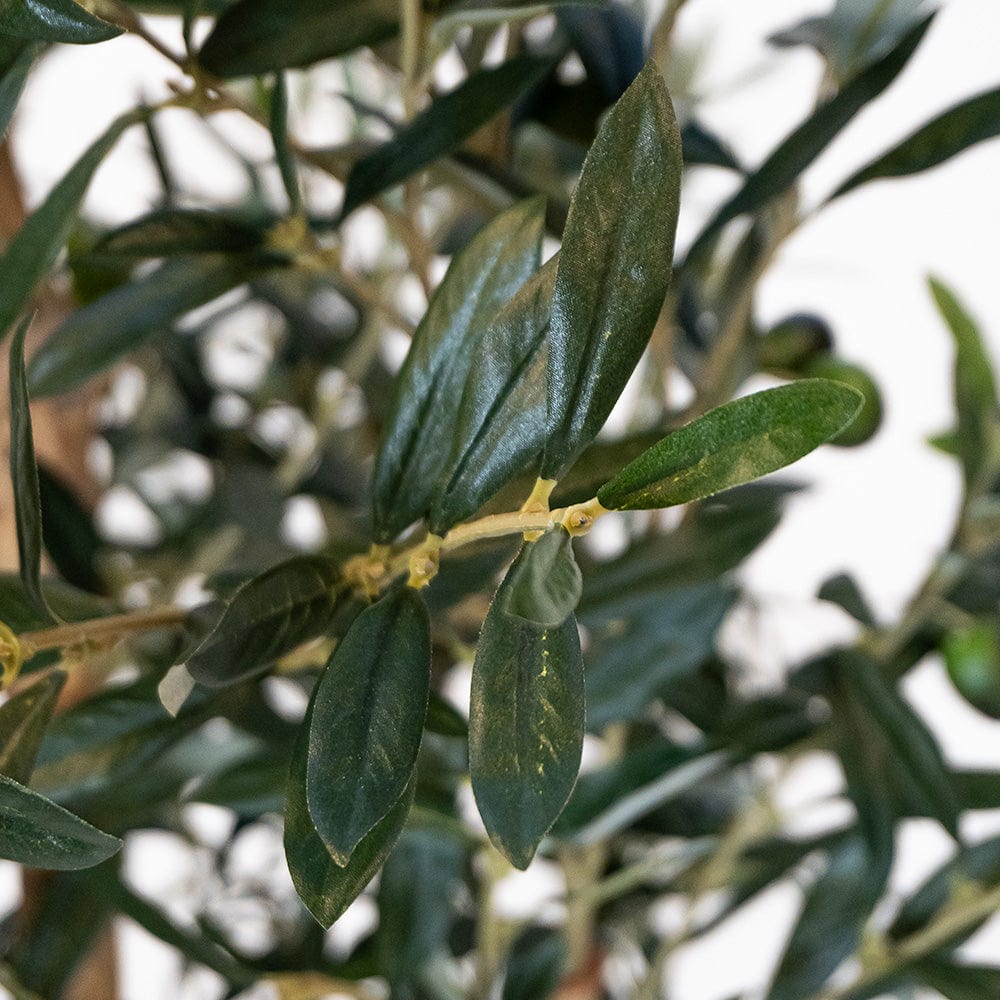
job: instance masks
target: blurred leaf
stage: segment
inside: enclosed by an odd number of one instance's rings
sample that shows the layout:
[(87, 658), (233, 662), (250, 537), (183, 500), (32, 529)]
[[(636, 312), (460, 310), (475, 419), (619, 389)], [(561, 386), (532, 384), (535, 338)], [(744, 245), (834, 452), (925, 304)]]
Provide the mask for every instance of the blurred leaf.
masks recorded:
[(914, 965), (913, 972), (919, 980), (939, 993), (947, 1000), (984, 1000), (988, 997), (1000, 996), (1000, 968), (992, 966), (983, 966), (960, 964), (937, 958), (926, 958)]
[(681, 130), (681, 136), (683, 160), (686, 166), (714, 166), (743, 173), (743, 168), (733, 152), (723, 141), (697, 121), (689, 120)]
[[(114, 604), (106, 598), (98, 597), (80, 590), (60, 580), (51, 578), (42, 580), (42, 589), (47, 602), (61, 620), (68, 621), (81, 621), (111, 614), (117, 610)], [(48, 619), (39, 615), (27, 594), (19, 577), (13, 574), (0, 574), (0, 606), (3, 610), (1, 619), (16, 633), (35, 630), (48, 623)]]
[(267, 812), (282, 813), (285, 803), (285, 787), (287, 782), (288, 762), (281, 756), (276, 756), (271, 747), (246, 757), (242, 757), (220, 771), (207, 775), (184, 793), (185, 800), (215, 805), (230, 809), (242, 818), (255, 819)]
[(125, 130), (143, 118), (147, 112), (140, 110), (129, 112), (115, 120), (105, 133), (94, 142), (52, 190), (11, 239), (0, 259), (0, 286), (5, 290), (0, 305), (0, 339), (27, 304), (36, 286), (49, 270), (72, 229), (82, 201), (94, 172)]
[(582, 576), (573, 553), (573, 540), (563, 528), (556, 528), (535, 541), (524, 543), (521, 557), (516, 561), (509, 574), (503, 592), (502, 610), (505, 614), (533, 624), (551, 627), (560, 626), (575, 610), (582, 592)]
[(122, 29), (103, 20), (72, 0), (5, 0), (0, 9), (0, 34), (40, 41), (88, 44), (104, 41), (121, 34)]
[(99, 864), (119, 851), (123, 845), (120, 840), (102, 832), (48, 799), (0, 773), (0, 857), (33, 867), (60, 870), (74, 870)]
[(0, 36), (0, 138), (4, 135), (16, 108), (31, 68), (42, 50), (42, 46), (17, 39)]
[(979, 143), (1000, 135), (1000, 89), (995, 89), (975, 96), (946, 110), (900, 142), (890, 150), (849, 177), (827, 199), (826, 204), (872, 180), (913, 175), (935, 167)]
[(742, 397), (713, 410), (672, 433), (633, 462), (597, 492), (601, 504), (612, 509), (646, 509), (670, 506), (695, 500), (772, 472), (802, 457), (847, 426), (860, 408), (860, 394), (846, 386), (823, 380), (805, 380)]
[(393, 984), (417, 982), (423, 965), (445, 944), (452, 921), (452, 909), (456, 892), (461, 885), (465, 850), (461, 841), (434, 830), (414, 830), (404, 832), (385, 864), (379, 883), (378, 902), (380, 916), (377, 945), (380, 972)]
[(908, 31), (889, 52), (858, 74), (832, 98), (818, 107), (809, 118), (786, 138), (733, 196), (721, 206), (701, 232), (688, 252), (686, 263), (701, 261), (710, 250), (720, 232), (732, 220), (741, 215), (758, 211), (774, 198), (788, 190), (843, 129), (865, 106), (880, 95), (897, 77), (918, 47), (933, 18), (932, 13)]
[(545, 442), (547, 350), (545, 336), (548, 325), (556, 267), (554, 258), (529, 279), (492, 321), (477, 348), (476, 364), (470, 369), (456, 418), (452, 451), (448, 464), (451, 474), (447, 481), (441, 481), (430, 516), (431, 529), (439, 534), (473, 514), (541, 453)]
[(768, 1000), (800, 1000), (817, 992), (841, 963), (854, 952), (859, 942), (864, 924), (881, 894), (884, 882), (872, 876), (869, 852), (861, 838), (849, 838), (831, 850), (826, 868), (806, 894), (805, 904), (783, 954), (768, 994)]
[(652, 62), (647, 65), (608, 115), (586, 159), (567, 220), (554, 289), (549, 336), (547, 388), (547, 438), (541, 473), (545, 479), (558, 479), (584, 446), (590, 443), (604, 423), (645, 348), (660, 311), (670, 280), (682, 166), (680, 139), (666, 87)]
[(393, 809), (413, 775), (427, 708), (430, 660), (429, 616), (421, 596), (410, 587), (398, 587), (361, 613), (338, 645), (317, 686), (310, 729), (307, 774), (308, 810), (316, 829), (337, 864), (347, 865), (357, 844)]
[(67, 675), (59, 670), (46, 674), (7, 700), (0, 708), (0, 773), (23, 785), (30, 780), (38, 750)]
[(54, 620), (41, 587), (42, 528), (39, 478), (35, 459), (31, 417), (24, 362), (24, 342), (31, 320), (30, 316), (22, 320), (12, 339), (9, 362), (10, 440), (9, 465), (11, 483), (13, 488), (20, 577), (27, 597), (37, 614), (48, 623)]
[(102, 583), (96, 567), (97, 554), (102, 544), (91, 517), (83, 508), (71, 489), (56, 475), (41, 464), (38, 469), (42, 520), (42, 534), (45, 550), (62, 577), (68, 582), (85, 590), (98, 591), (102, 589)]
[(254, 220), (232, 212), (198, 209), (163, 208), (156, 210), (107, 233), (89, 251), (96, 257), (110, 256), (139, 259), (199, 253), (241, 253), (259, 249), (265, 238), (267, 220), (261, 219), (258, 225)]
[(437, 289), (414, 336), (407, 357), (398, 377), (394, 404), (375, 466), (373, 488), (375, 531), (378, 541), (389, 541), (429, 509), (439, 479), (447, 473), (452, 440), (461, 431), (456, 424), (464, 386), (488, 324), (507, 301), (538, 268), (543, 220), (543, 204), (538, 198), (514, 206), (486, 225), (453, 260), (445, 277)]
[(943, 639), (942, 651), (949, 676), (959, 693), (972, 705), (980, 711), (994, 718), (1000, 718), (1000, 636), (994, 619), (977, 620), (966, 627), (950, 631)]
[(928, 283), (939, 312), (949, 327), (955, 342), (954, 391), (958, 422), (957, 442), (968, 485), (974, 484), (983, 464), (991, 461), (998, 424), (998, 409), (997, 390), (990, 359), (976, 323), (951, 291), (941, 282), (932, 278)]
[(848, 79), (865, 66), (889, 50), (920, 16), (920, 8), (927, 6), (923, 0), (837, 0), (828, 19), (831, 39), (830, 59), (840, 80)]
[(41, 397), (64, 393), (79, 386), (103, 371), (188, 312), (211, 301), (248, 280), (267, 266), (259, 257), (206, 254), (196, 257), (179, 257), (168, 260), (147, 276), (120, 287), (74, 313), (55, 330), (32, 357), (28, 372), (28, 381), (34, 396)]
[(462, 714), (440, 695), (432, 689), (429, 693), (428, 711), (425, 721), (425, 727), (428, 731), (447, 737), (466, 738), (468, 733), (468, 724)]
[(803, 374), (810, 378), (821, 378), (831, 380), (854, 389), (861, 394), (863, 401), (857, 415), (844, 429), (828, 441), (832, 445), (842, 447), (854, 447), (865, 443), (877, 432), (882, 420), (882, 399), (877, 383), (862, 367), (827, 354), (814, 357), (804, 367)]
[(564, 975), (567, 958), (567, 945), (564, 935), (558, 930), (548, 928), (532, 927), (520, 935), (513, 944), (508, 957), (501, 1000), (546, 1000), (553, 995)]
[(339, 570), (331, 561), (316, 557), (302, 556), (283, 562), (248, 581), (236, 592), (216, 626), (186, 661), (187, 668), (197, 681), (210, 687), (219, 687), (238, 682), (256, 673), (299, 645), (322, 634), (334, 616), (339, 594)]
[(452, 91), (437, 99), (413, 120), (400, 127), (392, 138), (356, 163), (348, 176), (341, 215), (342, 220), (361, 205), (412, 176), (454, 150), (536, 83), (553, 66), (552, 58), (521, 54), (497, 67), (476, 71)]
[(288, 783), (285, 812), (284, 845), (291, 878), (302, 901), (316, 920), (325, 927), (330, 927), (364, 889), (385, 861), (401, 833), (413, 802), (414, 785), (412, 781), (389, 811), (356, 846), (346, 866), (341, 866), (334, 858), (313, 825), (306, 799), (309, 736), (316, 697), (316, 693), (303, 723), (293, 753)]
[(302, 196), (296, 164), (289, 142), (288, 125), (288, 104), (289, 98), (286, 78), (283, 72), (277, 71), (270, 95), (270, 116), (269, 123), (276, 160), (284, 187), (289, 201), (289, 211), (291, 215), (300, 214), (303, 209)]
[(556, 820), (571, 792), (579, 770), (584, 732), (584, 679), (576, 619), (571, 613), (560, 626), (549, 628), (509, 616), (504, 610), (509, 589), (527, 555), (521, 554), (497, 592), (480, 634), (472, 675), (469, 747), (470, 775), (477, 805), (493, 844), (519, 869), (527, 868), (542, 838)]
[(853, 578), (847, 574), (838, 574), (825, 579), (817, 594), (818, 599), (834, 603), (861, 624), (869, 628), (877, 628), (877, 623), (864, 595)]

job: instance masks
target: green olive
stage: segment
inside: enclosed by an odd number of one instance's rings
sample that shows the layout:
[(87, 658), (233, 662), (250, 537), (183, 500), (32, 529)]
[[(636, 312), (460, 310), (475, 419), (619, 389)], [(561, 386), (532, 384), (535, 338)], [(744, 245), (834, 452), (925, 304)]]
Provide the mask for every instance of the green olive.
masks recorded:
[(832, 444), (848, 447), (864, 444), (875, 434), (881, 422), (882, 414), (881, 396), (877, 385), (868, 373), (858, 366), (832, 356), (816, 357), (803, 371), (804, 375), (831, 379), (849, 385), (862, 393), (864, 400), (861, 410), (853, 422), (837, 437), (832, 440)]
[(810, 362), (829, 353), (833, 343), (832, 333), (826, 321), (813, 314), (802, 313), (788, 316), (762, 335), (757, 342), (757, 363), (761, 370), (776, 374), (801, 373)]
[(942, 644), (942, 648), (948, 673), (955, 687), (968, 702), (980, 711), (994, 718), (1000, 718), (1000, 637), (993, 623), (982, 621), (948, 634)]

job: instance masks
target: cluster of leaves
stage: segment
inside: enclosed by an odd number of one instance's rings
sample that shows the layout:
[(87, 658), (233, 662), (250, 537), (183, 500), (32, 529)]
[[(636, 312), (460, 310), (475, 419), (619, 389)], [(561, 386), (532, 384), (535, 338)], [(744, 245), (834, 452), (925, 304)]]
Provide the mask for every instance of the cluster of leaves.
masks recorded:
[[(859, 619), (860, 641), (793, 668), (782, 692), (747, 697), (714, 640), (740, 593), (732, 573), (776, 527), (788, 486), (749, 483), (826, 443), (861, 444), (879, 425), (878, 391), (866, 373), (836, 357), (829, 327), (805, 312), (762, 332), (752, 316), (756, 283), (794, 224), (796, 181), (857, 113), (895, 81), (933, 21), (916, 3), (874, 4), (860, 22), (852, 2), (775, 37), (775, 45), (812, 44), (828, 62), (829, 95), (753, 172), (693, 118), (679, 128), (655, 59), (646, 61), (641, 23), (622, 6), (555, 4), (555, 28), (521, 35), (540, 10), (461, 1), (431, 12), (367, 0), (128, 4), (31, 0), (0, 10), (0, 113), (7, 124), (32, 64), (51, 43), (99, 43), (126, 29), (144, 34), (143, 8), (183, 18), (189, 91), (172, 100), (209, 125), (213, 109), (238, 107), (270, 131), (285, 203), (275, 204), (253, 163), (244, 204), (204, 203), (178, 185), (149, 107), (118, 118), (53, 189), (0, 256), (0, 325), (10, 337), (11, 473), (16, 499), (20, 575), (1, 578), (5, 677), (14, 693), (0, 708), (0, 856), (60, 872), (27, 923), (12, 917), (7, 964), (23, 988), (58, 997), (104, 921), (122, 912), (239, 991), (259, 980), (321, 974), (329, 988), (383, 975), (399, 997), (544, 997), (622, 940), (638, 947), (652, 997), (666, 956), (685, 942), (658, 938), (644, 916), (665, 892), (689, 899), (688, 937), (703, 935), (775, 881), (806, 875), (805, 903), (770, 985), (769, 1000), (818, 996), (869, 930), (859, 977), (835, 997), (859, 1000), (924, 984), (952, 999), (996, 993), (1000, 970), (962, 965), (953, 953), (1000, 903), (1000, 847), (959, 841), (961, 812), (994, 806), (1000, 776), (954, 772), (897, 685), (924, 655), (942, 649), (957, 687), (978, 710), (1000, 715), (1000, 540), (995, 519), (1000, 463), (996, 385), (974, 322), (942, 284), (931, 289), (956, 342), (956, 430), (935, 442), (963, 463), (967, 493), (952, 547), (899, 626), (879, 627), (852, 580), (835, 578), (819, 593)], [(206, 910), (194, 930), (176, 923), (127, 882), (118, 855), (124, 837), (154, 827), (192, 838), (184, 808), (195, 801), (229, 809), (237, 826), (215, 858), (220, 878), (240, 833), (283, 814), (285, 856), (301, 906), (257, 955)], [(101, 536), (72, 491), (35, 459), (29, 401), (85, 389), (125, 358), (146, 377), (138, 414), (102, 430), (113, 459), (113, 484), (146, 504), (156, 534), (134, 545)], [(457, 44), (467, 77), (398, 123), (350, 93), (359, 123), (389, 124), (392, 136), (324, 150), (304, 147), (289, 135), (287, 71), (372, 48), (390, 78), (401, 48), (405, 105), (414, 105), (439, 56)], [(820, 749), (839, 759), (857, 819), (808, 839), (791, 836), (767, 804), (771, 790), (756, 764), (761, 753), (795, 756)], [(841, 183), (826, 204), (866, 183), (926, 170), (998, 132), (1000, 92), (991, 91), (948, 110)], [(127, 128), (144, 127), (163, 183), (161, 205), (111, 231), (78, 218), (90, 178)], [(882, 926), (872, 916), (884, 895), (899, 821), (930, 815), (957, 840), (957, 855)], [(561, 863), (574, 890), (564, 928), (498, 920), (490, 887), (504, 865), (526, 868), (538, 852)], [(429, 297), (414, 329), (392, 299), (393, 273), (359, 273), (343, 263), (352, 216), (362, 207), (380, 214)], [(281, 337), (265, 376), (238, 392), (211, 368), (209, 345), (253, 304), (266, 304)], [(695, 169), (727, 170), (738, 185), (677, 262), (673, 244), (683, 172)], [(26, 308), (65, 248), (78, 306), (25, 362)], [(343, 957), (331, 958), (322, 936), (378, 873), (379, 926)], [(214, 596), (190, 611), (121, 612), (124, 591), (141, 579), (159, 605), (195, 578)], [(322, 512), (328, 539), (302, 554), (283, 531), (289, 500), (305, 496)], [(651, 418), (621, 439), (597, 437), (635, 370)], [(54, 711), (68, 671), (81, 655), (106, 666), (109, 680), (66, 711)], [(156, 470), (184, 455), (211, 469), (207, 497), (158, 487)], [(576, 539), (610, 511), (622, 511), (627, 545), (611, 560)], [(339, 212), (325, 217), (310, 205), (307, 170), (323, 170), (344, 183)], [(376, 348), (393, 327), (412, 334), (404, 365), (393, 376)], [(469, 718), (444, 697), (456, 664), (472, 660)], [(498, 27), (526, 43), (523, 52), (492, 68), (482, 58)], [(663, 394), (675, 364), (695, 386), (695, 401), (682, 413)], [(433, 224), (414, 228), (423, 183), (443, 192)], [(299, 437), (277, 444), (264, 430), (275, 414), (295, 415)], [(603, 763), (578, 775), (586, 733), (602, 743)], [(486, 837), (463, 816), (460, 791), (469, 779)], [(786, 383), (730, 400), (755, 371)], [(570, 54), (585, 68), (583, 84), (566, 84), (557, 67)], [(130, 634), (129, 673), (115, 674), (114, 641)], [(425, 264), (434, 250), (452, 259), (433, 290)], [(628, 513), (686, 505), (679, 522)], [(721, 889), (725, 904), (703, 919), (694, 904)], [(216, 17), (203, 45), (192, 44), (197, 15)], [(543, 264), (544, 235), (558, 236), (560, 251)], [(727, 242), (731, 222), (747, 217), (741, 238)], [(43, 551), (61, 578), (42, 576)], [(289, 712), (281, 693), (309, 705)]]

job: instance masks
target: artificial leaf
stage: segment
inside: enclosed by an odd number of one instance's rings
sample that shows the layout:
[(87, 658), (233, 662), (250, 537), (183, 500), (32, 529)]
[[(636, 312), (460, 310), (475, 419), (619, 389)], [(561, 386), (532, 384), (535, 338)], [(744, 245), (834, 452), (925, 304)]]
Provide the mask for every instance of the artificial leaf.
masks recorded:
[(313, 824), (307, 802), (307, 772), (309, 752), (309, 737), (316, 698), (315, 694), (295, 744), (288, 782), (285, 811), (284, 842), (287, 861), (294, 886), (304, 904), (316, 920), (325, 927), (331, 926), (363, 890), (385, 861), (402, 831), (413, 802), (414, 782), (410, 783), (390, 810), (356, 846), (346, 867), (336, 861)]
[(5, 133), (15, 110), (29, 73), (42, 48), (40, 44), (28, 42), (23, 40), (0, 36), (0, 137)]
[(523, 553), (498, 591), (482, 628), (473, 668), (469, 733), (469, 767), (477, 806), (493, 843), (517, 868), (527, 868), (541, 840), (557, 818), (573, 789), (580, 763), (584, 730), (584, 684), (580, 643), (575, 616), (570, 614), (561, 625), (550, 628), (509, 616), (504, 609), (512, 573), (516, 577)]
[(461, 840), (432, 829), (415, 829), (405, 831), (383, 867), (378, 892), (380, 918), (377, 949), (380, 972), (394, 985), (417, 981), (424, 965), (445, 943), (452, 920), (453, 896), (461, 884), (465, 850)]
[(33, 867), (60, 870), (72, 870), (90, 867), (106, 860), (120, 850), (122, 843), (119, 839), (108, 835), (34, 791), (0, 773), (0, 857)]
[(373, 503), (376, 538), (387, 542), (429, 510), (439, 479), (447, 473), (463, 387), (488, 324), (508, 300), (538, 268), (543, 221), (543, 202), (534, 198), (507, 210), (482, 229), (453, 260), (445, 277), (437, 289), (414, 336), (406, 360), (398, 376), (394, 404), (373, 474)]
[(117, 288), (89, 305), (75, 312), (56, 329), (32, 357), (27, 378), (34, 396), (42, 397), (64, 393), (81, 385), (116, 362), (188, 312), (209, 302), (261, 272), (267, 265), (259, 257), (207, 254), (196, 257), (180, 257), (168, 260), (147, 276)]
[(56, 185), (41, 204), (27, 219), (10, 241), (0, 259), (0, 286), (5, 290), (0, 305), (0, 338), (4, 335), (28, 302), (36, 286), (52, 265), (73, 227), (81, 203), (94, 172), (126, 129), (143, 118), (147, 112), (141, 110), (130, 112), (120, 117), (87, 149), (70, 170)]
[(104, 41), (121, 34), (122, 29), (98, 17), (73, 0), (1, 0), (0, 5), (0, 34), (38, 41), (88, 44)]
[(545, 336), (548, 325), (556, 268), (555, 257), (529, 279), (495, 318), (476, 349), (476, 363), (469, 372), (457, 414), (451, 456), (448, 463), (451, 474), (439, 487), (429, 517), (431, 529), (439, 534), (472, 515), (541, 453), (545, 443), (547, 349)]
[(105, 234), (92, 248), (90, 253), (99, 258), (109, 256), (138, 259), (201, 253), (234, 253), (249, 252), (259, 249), (264, 241), (266, 219), (257, 224), (253, 220), (231, 212), (196, 209), (164, 208), (149, 213)]
[(609, 113), (586, 159), (573, 199), (565, 228), (553, 295), (549, 337), (547, 384), (547, 438), (541, 473), (545, 479), (558, 479), (605, 422), (647, 344), (670, 282), (682, 167), (680, 138), (667, 90), (655, 66), (648, 64)]
[(420, 595), (410, 587), (398, 587), (361, 613), (335, 650), (317, 686), (310, 729), (306, 787), (309, 811), (316, 829), (337, 863), (347, 865), (357, 844), (392, 810), (412, 778), (429, 700), (430, 638), (428, 613)]
[(955, 343), (954, 392), (958, 421), (956, 442), (965, 472), (966, 482), (972, 486), (984, 462), (989, 463), (995, 457), (991, 454), (999, 426), (997, 389), (989, 356), (976, 323), (956, 297), (942, 282), (932, 278), (929, 282), (931, 292), (939, 312), (951, 331)]
[(347, 180), (341, 217), (346, 217), (359, 206), (406, 179), (458, 148), (462, 143), (534, 85), (552, 66), (552, 59), (522, 54), (494, 68), (478, 70), (452, 91), (436, 100), (423, 112), (399, 129), (394, 137), (354, 164)]
[(205, 69), (222, 78), (255, 75), (308, 65), (321, 60), (344, 55), (360, 47), (378, 44), (394, 36), (398, 29), (398, 5), (391, 0), (275, 0), (238, 0), (225, 9), (198, 53), (198, 60)]
[(29, 782), (38, 750), (67, 675), (59, 670), (44, 675), (0, 706), (0, 773), (22, 784)]
[(755, 212), (789, 188), (867, 104), (879, 96), (897, 77), (918, 47), (933, 18), (933, 14), (926, 17), (908, 31), (889, 52), (860, 72), (831, 99), (822, 104), (775, 149), (737, 192), (720, 207), (699, 235), (688, 252), (686, 262), (699, 262), (710, 249), (721, 230), (732, 220), (743, 214)]
[(952, 107), (932, 119), (887, 152), (853, 174), (828, 197), (827, 203), (873, 180), (909, 176), (936, 167), (977, 144), (1000, 135), (1000, 89), (994, 89), (975, 96)]
[(338, 569), (329, 560), (303, 555), (275, 566), (249, 581), (236, 592), (216, 626), (186, 661), (187, 669), (197, 681), (211, 687), (220, 687), (238, 682), (256, 673), (299, 645), (322, 634), (328, 627), (335, 613), (340, 592)]
[(12, 340), (9, 359), (10, 439), (9, 467), (14, 496), (16, 529), (19, 559), (19, 570), (25, 593), (38, 615), (48, 621), (54, 620), (41, 586), (42, 530), (39, 479), (35, 459), (31, 417), (24, 363), (24, 341), (32, 317), (26, 317), (19, 326)]
[(668, 435), (629, 465), (597, 492), (601, 504), (611, 509), (651, 509), (685, 503), (749, 481), (793, 463), (844, 429), (858, 413), (862, 398), (855, 390), (831, 381), (809, 379), (742, 397), (715, 409)]
[(512, 567), (503, 591), (503, 613), (534, 624), (552, 627), (560, 626), (576, 608), (582, 594), (582, 575), (574, 557), (572, 538), (563, 528), (556, 528), (535, 541), (525, 541), (521, 556)]

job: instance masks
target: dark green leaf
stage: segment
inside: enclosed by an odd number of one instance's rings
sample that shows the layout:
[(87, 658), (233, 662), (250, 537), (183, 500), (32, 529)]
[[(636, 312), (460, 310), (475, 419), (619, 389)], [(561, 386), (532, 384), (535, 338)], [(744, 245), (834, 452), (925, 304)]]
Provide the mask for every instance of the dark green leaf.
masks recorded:
[(827, 198), (827, 203), (873, 180), (913, 175), (935, 167), (979, 143), (1000, 135), (1000, 89), (994, 89), (957, 104), (934, 118), (884, 154), (849, 177)]
[(30, 360), (28, 379), (33, 395), (41, 397), (63, 393), (81, 385), (141, 345), (148, 338), (192, 310), (242, 284), (267, 266), (258, 258), (215, 254), (189, 258), (183, 257), (168, 260), (148, 276), (118, 288), (73, 314), (57, 328)]
[(502, 1000), (547, 1000), (552, 995), (563, 978), (567, 957), (567, 944), (562, 931), (545, 928), (531, 928), (517, 938), (510, 952), (504, 979)]
[(0, 34), (40, 41), (74, 43), (91, 43), (104, 41), (121, 34), (122, 29), (99, 18), (72, 0), (1, 0), (0, 5)]
[(375, 45), (394, 36), (398, 29), (398, 4), (390, 0), (271, 0), (237, 0), (220, 16), (198, 55), (199, 63), (212, 73), (223, 78), (264, 74), (288, 68), (306, 66), (318, 61), (343, 55), (363, 46)]
[(794, 462), (841, 431), (853, 419), (861, 405), (861, 395), (854, 390), (827, 380), (805, 380), (743, 397), (723, 405), (675, 431), (630, 464), (597, 492), (601, 504), (612, 509), (650, 509), (685, 503), (749, 481)]
[(91, 517), (68, 486), (57, 476), (41, 464), (38, 468), (43, 539), (45, 549), (60, 575), (68, 582), (85, 590), (98, 591), (102, 589), (96, 561), (101, 542)]
[(290, 212), (294, 216), (302, 211), (302, 196), (296, 164), (289, 144), (288, 125), (288, 92), (286, 79), (284, 73), (279, 71), (276, 75), (270, 98), (271, 103), (269, 124), (277, 162), (285, 190), (289, 200)]
[(816, 993), (834, 971), (857, 947), (864, 924), (881, 893), (883, 883), (872, 875), (867, 847), (860, 838), (850, 838), (831, 850), (827, 867), (806, 895), (805, 905), (785, 950), (768, 994), (768, 1000), (801, 1000)]
[(41, 587), (40, 567), (42, 552), (42, 530), (39, 480), (35, 459), (31, 417), (24, 362), (24, 341), (32, 317), (26, 317), (17, 329), (11, 344), (9, 364), (10, 432), (9, 468), (14, 497), (20, 576), (27, 596), (38, 615), (48, 621), (54, 620)]
[[(42, 583), (42, 590), (48, 604), (59, 618), (65, 621), (81, 621), (111, 614), (117, 610), (112, 601), (82, 591), (58, 579), (44, 579)], [(47, 623), (48, 619), (39, 615), (30, 600), (19, 577), (13, 574), (0, 574), (0, 605), (3, 609), (2, 620), (16, 633), (38, 629)]]
[(73, 870), (96, 865), (115, 854), (123, 846), (121, 841), (102, 832), (53, 802), (0, 773), (0, 857), (34, 867), (61, 870)]
[(503, 591), (503, 611), (509, 615), (537, 625), (556, 627), (561, 625), (576, 608), (582, 592), (582, 575), (574, 557), (572, 538), (563, 528), (556, 528), (535, 541), (524, 543), (523, 554), (512, 567)]
[(837, 605), (859, 622), (869, 628), (875, 628), (877, 623), (865, 597), (852, 577), (846, 574), (837, 574), (824, 581), (817, 594), (818, 598)]
[(919, 45), (934, 16), (930, 14), (908, 31), (888, 53), (862, 71), (831, 99), (823, 104), (801, 125), (792, 132), (747, 180), (737, 193), (720, 207), (689, 250), (686, 262), (699, 262), (710, 249), (721, 230), (732, 220), (743, 214), (755, 212), (791, 187), (806, 168), (810, 166), (860, 110), (877, 97), (895, 80)]
[(413, 802), (415, 788), (412, 781), (392, 808), (356, 846), (347, 865), (342, 867), (334, 858), (313, 825), (306, 799), (309, 735), (316, 694), (304, 721), (293, 753), (286, 800), (284, 838), (286, 856), (293, 883), (302, 901), (318, 922), (325, 927), (331, 926), (363, 890), (385, 861), (401, 833)]
[[(938, 747), (925, 725), (885, 679), (876, 663), (860, 655), (845, 652), (837, 660), (841, 686), (854, 711), (865, 721), (864, 738), (856, 745), (865, 747), (863, 766), (879, 760), (893, 764), (893, 776), (889, 784), (915, 796), (926, 814), (938, 820), (952, 836), (957, 836), (959, 804), (951, 776)], [(880, 752), (877, 744), (884, 744)]]
[(42, 48), (41, 45), (0, 36), (0, 138), (5, 133), (15, 110), (29, 73)]
[(415, 335), (398, 379), (394, 404), (374, 470), (373, 503), (376, 538), (386, 542), (428, 511), (440, 478), (447, 473), (453, 438), (458, 432), (457, 419), (464, 386), (488, 324), (512, 296), (538, 268), (543, 221), (543, 204), (539, 198), (512, 207), (483, 228), (455, 258), (433, 297)]
[(425, 728), (429, 731), (446, 737), (465, 738), (468, 733), (468, 725), (466, 720), (454, 707), (435, 691), (431, 690), (429, 694), (428, 710), (425, 722)]
[(698, 165), (719, 167), (742, 173), (743, 169), (732, 150), (717, 137), (698, 122), (691, 120), (685, 124), (681, 131), (683, 159), (686, 166)]
[(393, 984), (417, 981), (423, 966), (445, 943), (452, 920), (452, 909), (456, 890), (460, 887), (465, 851), (462, 841), (433, 830), (411, 830), (403, 834), (385, 865), (380, 880), (378, 895), (380, 918), (377, 945), (380, 972)]
[(330, 561), (315, 557), (297, 557), (280, 564), (247, 582), (237, 591), (217, 625), (187, 660), (187, 668), (198, 682), (211, 687), (219, 687), (238, 682), (259, 671), (299, 645), (323, 633), (333, 618), (338, 598), (338, 569)]
[(524, 284), (491, 324), (476, 350), (476, 363), (470, 370), (457, 415), (449, 467), (452, 475), (439, 488), (430, 516), (431, 529), (439, 533), (471, 516), (540, 454), (545, 442), (547, 349), (545, 335), (548, 326), (556, 268), (555, 257)]
[(359, 206), (417, 173), (452, 151), (534, 85), (553, 66), (550, 59), (522, 54), (495, 68), (478, 70), (452, 91), (436, 100), (413, 120), (400, 128), (393, 138), (356, 163), (348, 176), (341, 217), (346, 217)]
[(929, 282), (931, 292), (940, 314), (947, 324), (955, 341), (954, 392), (958, 421), (958, 432), (956, 440), (968, 484), (974, 482), (984, 462), (990, 459), (989, 451), (998, 425), (997, 390), (990, 359), (976, 323), (951, 291), (941, 282), (932, 278)]
[(288, 767), (287, 761), (269, 748), (247, 757), (243, 757), (219, 771), (207, 776), (185, 792), (185, 800), (215, 805), (230, 809), (242, 818), (255, 819), (267, 812), (281, 813), (284, 809)]
[(942, 995), (947, 1000), (985, 1000), (990, 997), (1000, 996), (1000, 967), (967, 965), (936, 958), (926, 958), (914, 965), (913, 972), (916, 978)]
[(552, 303), (547, 375), (548, 435), (541, 473), (544, 478), (558, 479), (583, 447), (590, 443), (604, 423), (645, 348), (670, 282), (682, 167), (680, 138), (667, 90), (655, 66), (648, 64), (609, 113), (586, 159), (573, 199), (564, 233)]
[(260, 248), (265, 236), (264, 219), (259, 226), (251, 220), (236, 214), (212, 210), (167, 208), (154, 211), (106, 234), (90, 250), (96, 257), (111, 256), (138, 259), (200, 253), (236, 253), (253, 251)]
[(0, 305), (0, 338), (4, 335), (27, 304), (36, 286), (54, 262), (75, 222), (80, 205), (94, 172), (125, 130), (144, 116), (145, 111), (132, 111), (118, 118), (99, 139), (95, 141), (51, 191), (43, 202), (28, 218), (9, 243), (0, 260), (0, 286), (5, 290)]
[(338, 863), (347, 865), (357, 844), (390, 812), (411, 779), (419, 749), (428, 700), (430, 657), (429, 617), (421, 596), (410, 587), (399, 587), (360, 614), (334, 652), (317, 687), (310, 730), (307, 793), (310, 814), (317, 831)]
[(572, 613), (559, 627), (549, 628), (511, 617), (504, 611), (510, 579), (526, 556), (522, 555), (496, 594), (480, 635), (472, 676), (469, 747), (470, 774), (478, 808), (493, 843), (517, 868), (527, 868), (541, 840), (557, 818), (573, 789), (580, 763), (584, 730), (584, 681), (577, 623)]
[(31, 776), (38, 750), (67, 675), (59, 670), (45, 675), (12, 697), (0, 707), (0, 773), (22, 784), (27, 783)]

